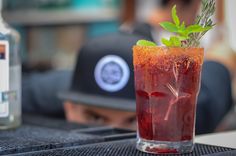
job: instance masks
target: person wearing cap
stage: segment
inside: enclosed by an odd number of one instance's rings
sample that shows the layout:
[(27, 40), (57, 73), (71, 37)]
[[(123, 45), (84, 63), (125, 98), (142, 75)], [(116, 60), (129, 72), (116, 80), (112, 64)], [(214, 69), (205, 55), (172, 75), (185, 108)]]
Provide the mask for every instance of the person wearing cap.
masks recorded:
[[(148, 24), (141, 24), (135, 25), (132, 35), (124, 33), (118, 33), (107, 35), (90, 40), (84, 45), (79, 54), (74, 72), (70, 71), (55, 71), (44, 74), (37, 74), (29, 75), (23, 78), (23, 111), (28, 112), (39, 113), (54, 116), (62, 116), (64, 111), (65, 116), (68, 121), (75, 122), (93, 124), (104, 124), (118, 127), (135, 128), (135, 100), (133, 76), (132, 57), (132, 47), (140, 38), (154, 41), (160, 44), (160, 38), (166, 36), (166, 32), (160, 31), (158, 26), (160, 21), (167, 21), (171, 18), (169, 14), (172, 5), (177, 2), (177, 8), (182, 20), (187, 21), (188, 24), (193, 22), (201, 0), (160, 0), (161, 7), (151, 13)], [(202, 75), (201, 87), (198, 99), (196, 119), (196, 134), (213, 132), (215, 128), (232, 106), (231, 82), (228, 70), (221, 64), (214, 62), (206, 61), (203, 66)], [(56, 98), (59, 91), (60, 93), (60, 99)], [(67, 92), (60, 92), (67, 89)]]
[[(88, 41), (80, 51), (76, 67), (72, 75), (72, 71), (68, 71), (50, 72), (44, 75), (39, 74), (27, 77), (26, 88), (23, 84), (23, 110), (30, 112), (38, 112), (49, 115), (58, 116), (62, 116), (63, 110), (68, 121), (93, 124), (104, 124), (118, 127), (135, 128), (135, 100), (133, 78), (132, 55), (132, 47), (138, 39), (145, 39), (161, 43), (160, 39), (169, 35), (167, 32), (161, 30), (159, 26), (160, 21), (171, 21), (170, 11), (173, 5), (176, 4), (179, 15), (182, 21), (186, 21), (186, 25), (193, 23), (195, 17), (200, 5), (200, 0), (156, 0), (160, 7), (151, 12), (145, 24), (135, 24), (132, 34), (118, 33), (99, 37)], [(206, 61), (203, 66), (201, 86), (197, 107), (196, 122), (196, 134), (213, 132), (215, 128), (232, 106), (231, 82), (228, 70), (220, 64), (215, 62)], [(60, 96), (64, 103), (62, 108), (62, 101), (57, 98), (57, 92), (70, 88), (67, 92), (60, 93)]]
[(69, 90), (65, 92), (61, 92), (59, 96), (65, 100), (64, 107), (66, 117), (68, 121), (83, 123), (104, 124), (116, 127), (128, 128), (135, 129), (136, 125), (135, 104), (134, 79), (132, 60), (132, 47), (140, 38), (140, 36), (125, 34), (127, 33), (117, 33), (113, 34), (107, 35), (89, 40), (82, 48), (79, 53), (79, 56), (77, 60), (77, 64), (74, 72), (71, 85)]
[[(137, 35), (132, 35), (125, 33), (116, 33), (107, 35), (89, 40), (82, 48), (79, 53), (74, 71), (54, 71), (43, 74), (35, 74), (26, 76), (23, 80), (23, 112), (38, 113), (51, 116), (61, 117), (63, 110), (67, 121), (88, 124), (95, 124), (108, 125), (123, 128), (135, 129), (136, 125), (135, 101), (134, 82), (134, 77), (132, 61), (132, 47), (141, 37)], [(59, 99), (56, 97), (59, 92)], [(62, 101), (63, 99), (63, 108), (62, 105)]]
[[(138, 39), (146, 37), (125, 33), (116, 33), (95, 38), (88, 41), (80, 50), (74, 72), (65, 71), (49, 72), (43, 76), (38, 75), (25, 79), (25, 86), (23, 82), (23, 112), (36, 112), (54, 116), (58, 115), (62, 115), (64, 110), (66, 119), (71, 122), (76, 122), (80, 123), (108, 125), (116, 127), (135, 129), (136, 124), (135, 107), (134, 76), (132, 62), (132, 47)], [(230, 77), (228, 71), (222, 65), (211, 62), (205, 62), (203, 66), (201, 87), (197, 105), (197, 111), (196, 134), (213, 132), (218, 123), (224, 115), (229, 110), (232, 99), (231, 94)], [(60, 100), (56, 98), (58, 92), (60, 99), (63, 99), (63, 108)]]

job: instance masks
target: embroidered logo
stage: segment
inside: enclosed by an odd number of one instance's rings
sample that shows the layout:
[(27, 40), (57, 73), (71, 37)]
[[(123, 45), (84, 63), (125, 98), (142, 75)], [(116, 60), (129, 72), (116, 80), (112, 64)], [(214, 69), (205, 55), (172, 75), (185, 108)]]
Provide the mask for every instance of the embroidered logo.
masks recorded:
[(129, 68), (127, 64), (121, 57), (114, 55), (107, 55), (100, 59), (97, 64), (94, 72), (96, 82), (100, 88), (106, 91), (111, 92), (115, 92), (120, 90), (124, 88), (126, 85), (128, 81), (130, 76), (130, 72)]

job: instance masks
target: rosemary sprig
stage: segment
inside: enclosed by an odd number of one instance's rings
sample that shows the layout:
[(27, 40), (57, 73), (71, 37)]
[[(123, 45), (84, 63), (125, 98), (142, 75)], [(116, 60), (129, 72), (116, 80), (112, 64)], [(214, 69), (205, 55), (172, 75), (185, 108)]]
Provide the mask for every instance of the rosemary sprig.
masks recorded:
[[(204, 27), (212, 27), (216, 24), (213, 24), (213, 22), (211, 18), (213, 15), (215, 11), (215, 0), (202, 0), (202, 7), (201, 14), (197, 16), (195, 23), (195, 24), (200, 25)], [(195, 33), (191, 34), (185, 46), (190, 47), (197, 47), (201, 44), (200, 43), (201, 38), (210, 30), (207, 30), (207, 31)]]

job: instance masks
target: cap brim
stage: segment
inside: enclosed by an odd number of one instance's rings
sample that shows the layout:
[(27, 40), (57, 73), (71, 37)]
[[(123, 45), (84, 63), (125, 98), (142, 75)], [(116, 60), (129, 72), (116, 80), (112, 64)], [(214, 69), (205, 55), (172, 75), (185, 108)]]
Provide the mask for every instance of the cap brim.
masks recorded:
[(70, 91), (65, 91), (67, 92), (60, 92), (58, 95), (60, 99), (65, 100), (69, 100), (74, 102), (77, 103), (85, 105), (100, 107), (105, 108), (115, 109), (119, 110), (135, 112), (136, 108), (135, 100), (126, 99), (116, 98), (106, 97), (99, 95), (89, 95), (87, 94)]

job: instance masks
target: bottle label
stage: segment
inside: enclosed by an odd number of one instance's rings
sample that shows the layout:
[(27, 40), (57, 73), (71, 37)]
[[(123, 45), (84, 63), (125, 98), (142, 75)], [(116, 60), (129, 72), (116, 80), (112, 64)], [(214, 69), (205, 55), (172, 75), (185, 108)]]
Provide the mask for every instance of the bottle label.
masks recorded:
[(9, 42), (7, 41), (0, 41), (0, 118), (3, 117), (7, 117), (9, 114), (9, 88), (10, 90), (9, 85)]

